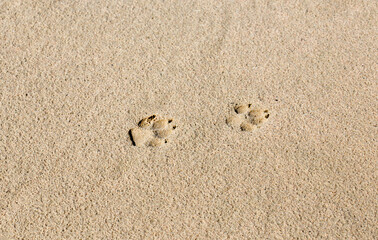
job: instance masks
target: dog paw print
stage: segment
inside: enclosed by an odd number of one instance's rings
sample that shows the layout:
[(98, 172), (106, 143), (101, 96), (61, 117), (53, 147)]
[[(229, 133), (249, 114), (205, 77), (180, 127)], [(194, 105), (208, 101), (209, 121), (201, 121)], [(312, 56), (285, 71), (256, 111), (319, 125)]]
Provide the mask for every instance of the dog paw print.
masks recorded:
[(239, 128), (243, 131), (252, 131), (256, 129), (256, 128), (260, 128), (263, 124), (269, 117), (269, 111), (265, 109), (257, 108), (252, 108), (252, 104), (249, 104), (245, 105), (238, 105), (234, 107), (236, 114), (233, 115), (227, 118), (226, 121), (227, 124), (232, 127)]
[(156, 147), (161, 146), (167, 143), (169, 138), (174, 132), (177, 126), (173, 124), (173, 119), (158, 119), (156, 115), (153, 115), (143, 119), (138, 123), (138, 127), (131, 129), (130, 132), (131, 139), (134, 145), (139, 147), (140, 146), (147, 146)]

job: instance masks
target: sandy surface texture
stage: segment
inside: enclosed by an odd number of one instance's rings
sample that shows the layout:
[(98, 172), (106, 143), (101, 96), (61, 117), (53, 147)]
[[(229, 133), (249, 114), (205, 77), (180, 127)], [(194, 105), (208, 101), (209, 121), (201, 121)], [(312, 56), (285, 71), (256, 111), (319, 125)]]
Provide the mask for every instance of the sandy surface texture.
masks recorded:
[[(378, 2), (373, 0), (235, 1), (199, 1), (53, 0), (0, 0), (0, 239), (284, 239), (377, 239), (377, 218), (377, 136)], [(155, 115), (151, 122), (140, 120)], [(247, 108), (233, 109), (244, 104)]]

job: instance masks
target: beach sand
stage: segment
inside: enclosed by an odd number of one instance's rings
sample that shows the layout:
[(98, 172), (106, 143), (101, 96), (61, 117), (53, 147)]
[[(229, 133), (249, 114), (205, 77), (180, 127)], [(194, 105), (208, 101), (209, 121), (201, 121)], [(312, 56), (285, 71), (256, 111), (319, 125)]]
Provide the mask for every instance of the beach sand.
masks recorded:
[[(68, 1), (0, 0), (0, 239), (360, 239), (374, 239), (378, 236), (377, 223), (377, 111), (378, 107), (377, 66), (377, 1), (259, 1)], [(162, 119), (173, 119), (177, 127), (167, 142), (158, 147), (134, 146), (129, 131), (137, 127), (140, 120), (154, 114)], [(236, 114), (234, 108), (238, 103), (269, 110), (269, 119), (250, 133), (225, 124), (228, 116)]]

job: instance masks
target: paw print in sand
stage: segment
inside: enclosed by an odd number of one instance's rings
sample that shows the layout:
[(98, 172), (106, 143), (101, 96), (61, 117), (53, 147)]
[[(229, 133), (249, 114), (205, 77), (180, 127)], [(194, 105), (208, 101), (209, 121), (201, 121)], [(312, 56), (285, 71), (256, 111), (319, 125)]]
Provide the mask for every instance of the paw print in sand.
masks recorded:
[(262, 126), (262, 125), (269, 117), (269, 111), (264, 109), (258, 108), (252, 108), (252, 104), (249, 104), (245, 105), (239, 105), (235, 106), (234, 110), (237, 113), (227, 118), (226, 122), (229, 126), (239, 128), (243, 131), (252, 131)]
[(156, 115), (151, 116), (143, 119), (138, 123), (138, 127), (131, 129), (130, 132), (131, 140), (135, 146), (146, 146), (157, 147), (167, 143), (169, 138), (177, 127), (173, 123), (173, 119), (157, 119)]

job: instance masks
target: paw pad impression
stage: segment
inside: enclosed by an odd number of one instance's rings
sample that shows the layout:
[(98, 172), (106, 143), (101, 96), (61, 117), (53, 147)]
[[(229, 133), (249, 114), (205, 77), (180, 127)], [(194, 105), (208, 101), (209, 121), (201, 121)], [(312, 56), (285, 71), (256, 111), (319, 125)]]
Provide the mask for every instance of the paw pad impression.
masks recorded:
[(176, 127), (173, 123), (173, 119), (158, 119), (156, 115), (151, 115), (151, 116), (144, 118), (140, 120), (137, 127), (130, 130), (131, 139), (134, 145), (139, 147), (142, 146), (146, 146), (157, 147), (167, 143), (169, 137), (173, 134)]
[(261, 127), (264, 122), (268, 119), (270, 115), (268, 110), (260, 108), (254, 108), (253, 109), (252, 104), (247, 104), (243, 105), (236, 105), (234, 108), (236, 114), (229, 116), (226, 120), (226, 122), (229, 126), (239, 128), (243, 131), (249, 131), (249, 132)]

